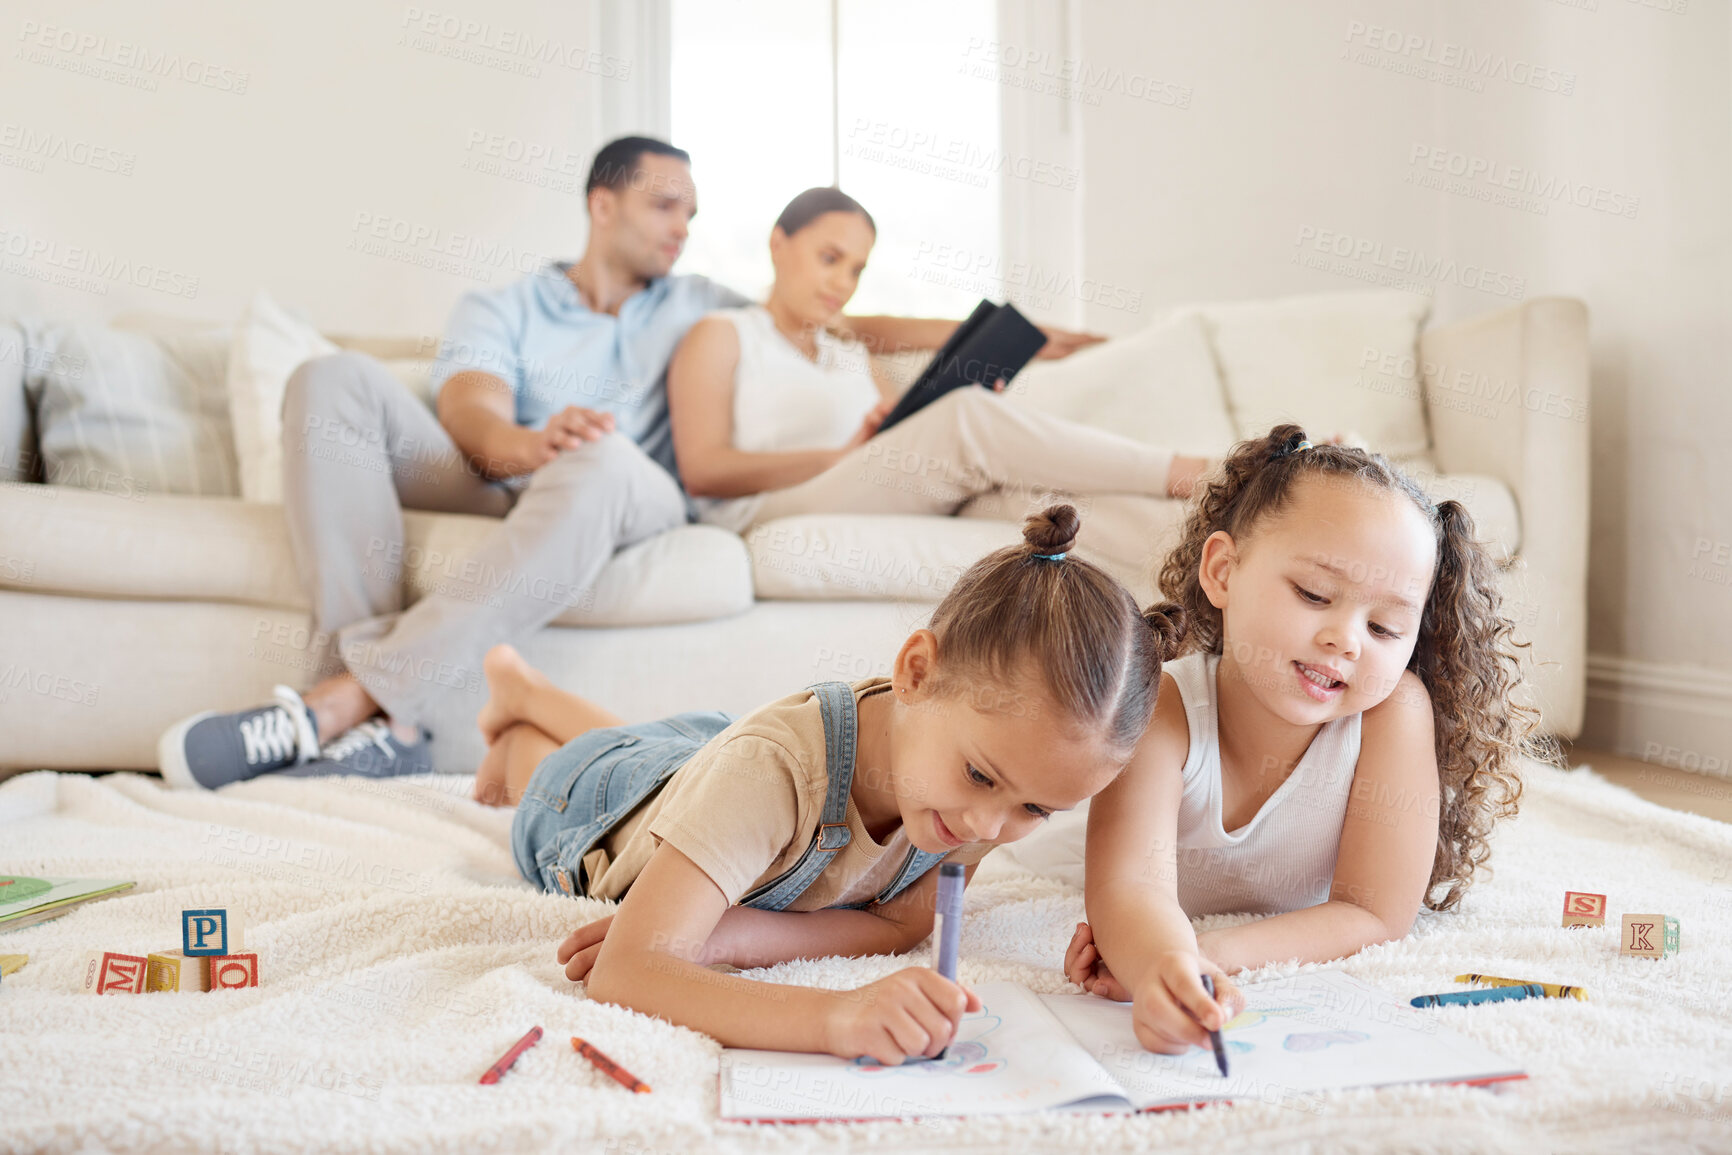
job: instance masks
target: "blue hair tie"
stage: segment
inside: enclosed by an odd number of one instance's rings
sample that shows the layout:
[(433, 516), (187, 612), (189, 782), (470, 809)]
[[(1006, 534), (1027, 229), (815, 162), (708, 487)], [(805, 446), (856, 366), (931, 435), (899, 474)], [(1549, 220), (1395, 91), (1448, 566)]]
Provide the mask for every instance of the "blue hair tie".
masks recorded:
[(1067, 555), (1068, 551), (1050, 554), (1036, 554), (1031, 556), (1039, 559), (1055, 561), (1063, 561)]

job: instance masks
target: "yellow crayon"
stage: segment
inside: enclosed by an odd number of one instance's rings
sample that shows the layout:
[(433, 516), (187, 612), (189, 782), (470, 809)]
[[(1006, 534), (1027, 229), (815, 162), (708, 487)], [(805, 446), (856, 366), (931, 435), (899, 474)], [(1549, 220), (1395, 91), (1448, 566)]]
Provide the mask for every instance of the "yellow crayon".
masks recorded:
[(1472, 983), (1496, 987), (1507, 986), (1536, 985), (1542, 988), (1546, 997), (1557, 998), (1572, 998), (1586, 1002), (1588, 997), (1584, 987), (1547, 983), (1532, 983), (1528, 980), (1504, 978), (1477, 974), (1462, 974), (1455, 977), (1454, 981), (1460, 983)]

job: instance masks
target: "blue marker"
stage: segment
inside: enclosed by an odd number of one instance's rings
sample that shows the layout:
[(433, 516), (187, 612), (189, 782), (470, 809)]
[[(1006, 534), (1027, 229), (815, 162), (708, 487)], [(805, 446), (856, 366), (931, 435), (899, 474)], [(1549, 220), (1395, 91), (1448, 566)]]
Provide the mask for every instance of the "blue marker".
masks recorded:
[[(936, 968), (941, 975), (952, 982), (956, 982), (965, 881), (965, 870), (961, 864), (947, 863), (941, 865), (937, 891), (934, 936), (937, 946)], [(948, 1049), (947, 1045), (936, 1058), (943, 1059)]]
[(1413, 1007), (1426, 1007), (1453, 1004), (1472, 1004), (1545, 996), (1542, 984), (1524, 984), (1520, 985), (1435, 994), (1415, 997), (1409, 1001)]

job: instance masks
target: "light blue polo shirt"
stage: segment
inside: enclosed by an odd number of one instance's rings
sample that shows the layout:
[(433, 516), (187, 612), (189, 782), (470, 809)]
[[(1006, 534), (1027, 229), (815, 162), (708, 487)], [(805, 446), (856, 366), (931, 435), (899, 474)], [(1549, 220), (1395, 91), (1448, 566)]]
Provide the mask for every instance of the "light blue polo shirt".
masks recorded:
[(448, 377), (465, 370), (485, 371), (506, 380), (515, 396), (515, 419), (521, 426), (538, 429), (569, 404), (607, 412), (615, 417), (616, 427), (677, 478), (666, 394), (666, 372), (673, 350), (690, 327), (708, 311), (750, 303), (744, 296), (703, 276), (686, 275), (657, 278), (623, 302), (617, 316), (591, 311), (567, 275), (570, 262), (554, 262), (511, 285), (464, 294), (451, 315), (429, 381), (434, 398)]

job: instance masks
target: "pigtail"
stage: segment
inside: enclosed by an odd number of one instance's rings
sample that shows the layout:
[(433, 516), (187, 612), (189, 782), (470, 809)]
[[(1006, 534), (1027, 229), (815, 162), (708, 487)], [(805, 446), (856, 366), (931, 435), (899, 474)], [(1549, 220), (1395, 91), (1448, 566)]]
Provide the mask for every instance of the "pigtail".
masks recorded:
[(1432, 910), (1449, 910), (1457, 905), (1489, 853), (1488, 836), (1494, 821), (1517, 813), (1522, 790), (1518, 759), (1529, 750), (1538, 725), (1538, 711), (1516, 700), (1522, 676), (1512, 624), (1504, 614), (1495, 563), (1475, 537), (1472, 519), (1461, 503), (1451, 500), (1437, 505), (1438, 551), (1437, 569), (1409, 666), (1423, 681), (1432, 702), (1441, 797), (1438, 845), (1425, 904)]
[(1143, 620), (1153, 634), (1152, 655), (1156, 664), (1156, 676), (1159, 671), (1159, 665), (1184, 652), (1188, 631), (1188, 614), (1182, 606), (1172, 602), (1163, 602), (1144, 611)]

